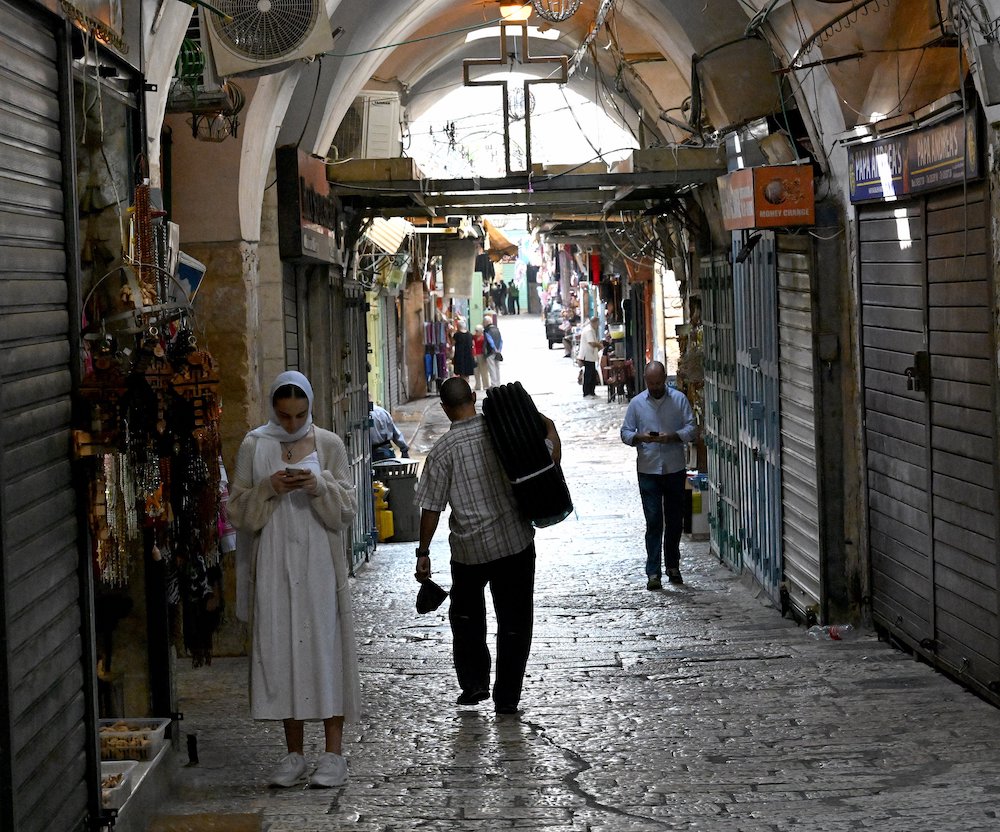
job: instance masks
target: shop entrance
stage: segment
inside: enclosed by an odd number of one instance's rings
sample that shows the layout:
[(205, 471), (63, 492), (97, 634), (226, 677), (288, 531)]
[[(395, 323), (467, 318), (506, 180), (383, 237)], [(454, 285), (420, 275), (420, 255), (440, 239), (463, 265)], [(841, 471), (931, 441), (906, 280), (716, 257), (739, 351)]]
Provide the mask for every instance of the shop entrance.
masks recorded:
[(996, 702), (1000, 697), (1000, 620), (998, 616), (998, 470), (991, 268), (987, 194), (979, 183), (918, 199), (863, 208), (859, 215), (865, 434), (873, 619), (889, 633)]

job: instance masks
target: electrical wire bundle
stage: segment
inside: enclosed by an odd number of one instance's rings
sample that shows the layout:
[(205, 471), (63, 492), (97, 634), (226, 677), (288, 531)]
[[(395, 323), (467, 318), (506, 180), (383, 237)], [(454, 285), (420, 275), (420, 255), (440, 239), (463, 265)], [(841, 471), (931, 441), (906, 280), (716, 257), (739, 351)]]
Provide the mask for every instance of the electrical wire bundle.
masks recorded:
[(492, 441), (508, 479), (512, 485), (514, 496), (523, 514), (537, 527), (546, 527), (560, 522), (572, 512), (572, 501), (560, 466), (551, 457), (545, 441), (545, 427), (534, 402), (519, 382), (488, 388), (482, 409)]

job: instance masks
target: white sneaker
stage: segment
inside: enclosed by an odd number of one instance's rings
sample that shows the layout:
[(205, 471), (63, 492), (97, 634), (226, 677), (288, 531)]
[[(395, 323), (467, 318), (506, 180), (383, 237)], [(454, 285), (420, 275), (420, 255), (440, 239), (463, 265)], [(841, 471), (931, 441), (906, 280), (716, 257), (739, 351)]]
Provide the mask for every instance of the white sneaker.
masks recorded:
[(347, 761), (343, 756), (329, 752), (324, 752), (320, 757), (316, 768), (310, 779), (310, 786), (317, 788), (334, 788), (346, 785), (348, 781)]
[(284, 788), (290, 787), (302, 782), (306, 774), (306, 764), (303, 755), (293, 752), (284, 757), (272, 772), (269, 779), (269, 785)]

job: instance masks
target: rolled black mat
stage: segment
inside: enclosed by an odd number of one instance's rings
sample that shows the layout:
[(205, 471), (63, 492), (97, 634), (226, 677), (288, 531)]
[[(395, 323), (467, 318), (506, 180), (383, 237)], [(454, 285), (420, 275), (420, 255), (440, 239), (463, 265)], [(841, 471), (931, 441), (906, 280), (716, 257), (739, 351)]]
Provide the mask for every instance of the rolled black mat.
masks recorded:
[(545, 442), (545, 427), (534, 402), (519, 382), (488, 388), (482, 410), (494, 446), (522, 513), (537, 527), (545, 527), (560, 522), (572, 512), (572, 501), (560, 466), (552, 460)]

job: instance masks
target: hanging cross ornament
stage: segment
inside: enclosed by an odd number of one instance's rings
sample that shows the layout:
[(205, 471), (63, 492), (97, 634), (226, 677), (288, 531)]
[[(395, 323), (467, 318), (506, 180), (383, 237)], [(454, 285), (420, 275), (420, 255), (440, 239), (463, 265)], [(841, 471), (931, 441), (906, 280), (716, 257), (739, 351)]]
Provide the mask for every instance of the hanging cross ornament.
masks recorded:
[[(504, 130), (504, 149), (507, 176), (524, 173), (530, 174), (532, 169), (531, 148), (531, 107), (524, 106), (524, 170), (516, 170), (511, 167), (511, 122), (519, 120), (512, 117), (508, 79), (484, 80), (473, 77), (473, 72), (481, 67), (495, 73), (497, 67), (510, 66), (512, 72), (515, 61), (523, 65), (551, 64), (558, 69), (558, 73), (550, 77), (526, 79), (523, 84), (524, 91), (523, 99), (526, 103), (531, 100), (530, 85), (544, 83), (566, 84), (568, 77), (568, 58), (564, 56), (530, 56), (527, 23), (523, 21), (500, 20), (500, 58), (480, 59), (464, 59), (463, 64), (463, 81), (465, 86), (500, 86), (502, 91)], [(512, 51), (508, 51), (508, 29), (519, 30), (511, 35)], [(516, 55), (518, 39), (520, 42), (520, 57)]]

